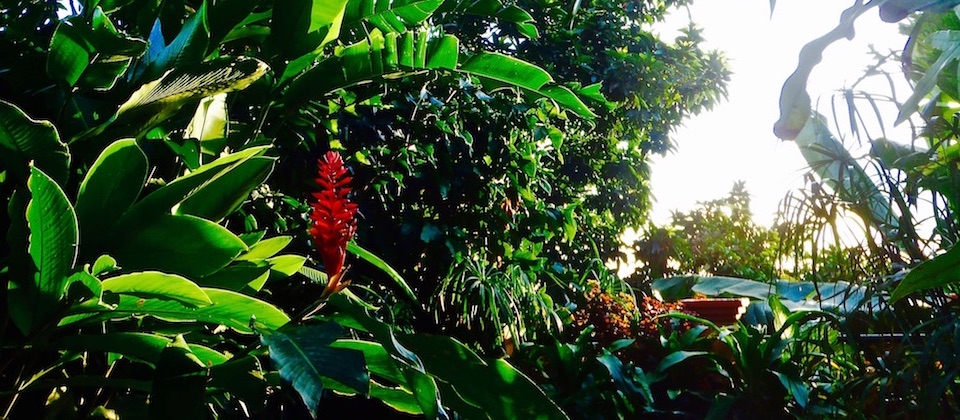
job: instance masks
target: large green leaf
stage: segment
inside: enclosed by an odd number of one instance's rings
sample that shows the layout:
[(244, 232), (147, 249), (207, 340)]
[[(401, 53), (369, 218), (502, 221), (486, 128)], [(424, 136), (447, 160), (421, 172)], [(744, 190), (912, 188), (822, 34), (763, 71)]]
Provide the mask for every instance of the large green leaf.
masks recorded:
[(238, 263), (230, 265), (210, 275), (204, 277), (198, 281), (199, 284), (208, 287), (213, 287), (247, 293), (253, 294), (260, 291), (270, 275), (270, 264), (264, 261), (251, 262), (247, 261), (242, 261)]
[(90, 168), (81, 184), (78, 195), (76, 209), (84, 251), (89, 255), (97, 251), (104, 235), (120, 217), (135, 202), (147, 180), (149, 167), (146, 155), (132, 139), (115, 141), (104, 150)]
[(368, 22), (384, 33), (395, 32), (403, 32), (408, 28), (419, 24), (431, 16), (444, 1), (440, 0), (352, 0), (347, 2), (343, 20), (343, 26), (352, 26), (362, 22)]
[(825, 117), (815, 113), (794, 139), (808, 164), (819, 176), (821, 180), (838, 194), (840, 198), (852, 205), (859, 216), (870, 222), (882, 232), (889, 242), (896, 242), (896, 231), (899, 226), (899, 220), (893, 211), (887, 198), (870, 178), (865, 171), (838, 139), (834, 137), (827, 126)]
[(274, 3), (270, 35), (272, 41), (284, 54), (288, 58), (293, 58), (318, 49), (339, 37), (347, 0), (290, 0)]
[(317, 409), (323, 389), (322, 377), (328, 377), (367, 395), (369, 388), (369, 375), (361, 352), (342, 348), (333, 348), (329, 345), (344, 334), (343, 328), (335, 322), (327, 322), (319, 325), (290, 325), (275, 331), (261, 331), (261, 341), (269, 347), (270, 356), (284, 379), (290, 382), (300, 395), (313, 417), (317, 417)]
[(47, 73), (51, 78), (60, 82), (67, 88), (78, 87), (106, 90), (112, 88), (120, 76), (126, 71), (133, 59), (141, 55), (147, 45), (141, 40), (126, 37), (119, 33), (113, 24), (98, 6), (93, 12), (90, 23), (84, 22), (82, 18), (77, 18), (61, 21), (52, 37), (46, 67)]
[(147, 271), (120, 275), (102, 281), (102, 290), (131, 295), (139, 297), (171, 299), (188, 306), (200, 307), (214, 304), (197, 284), (180, 276), (154, 271)]
[(61, 338), (51, 345), (57, 349), (81, 352), (89, 351), (94, 352), (107, 352), (116, 353), (149, 363), (157, 363), (164, 348), (171, 342), (170, 338), (148, 333), (132, 332), (121, 332), (117, 333), (71, 335)]
[(280, 255), (266, 260), (270, 265), (271, 275), (270, 273), (271, 279), (280, 279), (288, 277), (299, 271), (306, 261), (306, 257), (295, 255)]
[(222, 57), (201, 63), (177, 67), (164, 74), (158, 79), (142, 85), (127, 101), (122, 104), (116, 114), (98, 126), (87, 130), (70, 140), (71, 143), (93, 138), (139, 137), (157, 124), (166, 120), (186, 105), (206, 97), (244, 89), (264, 75), (269, 67), (258, 59), (246, 57)]
[(286, 247), (294, 239), (290, 236), (278, 236), (267, 239), (260, 240), (250, 247), (249, 251), (237, 258), (237, 260), (250, 261), (254, 261), (266, 259), (274, 256)]
[(403, 376), (396, 363), (388, 352), (381, 344), (368, 341), (345, 339), (340, 339), (331, 344), (331, 347), (336, 348), (349, 349), (361, 352), (363, 354), (367, 369), (371, 376), (375, 375), (394, 383), (401, 384), (405, 382)]
[(251, 158), (262, 155), (269, 147), (265, 146), (246, 149), (220, 158), (198, 168), (187, 175), (181, 176), (164, 186), (151, 193), (129, 210), (116, 225), (121, 228), (117, 233), (127, 230), (145, 220), (164, 214), (169, 214), (180, 203), (202, 190), (216, 179)]
[(204, 154), (217, 155), (223, 150), (228, 132), (228, 116), (226, 102), (226, 92), (201, 99), (193, 118), (187, 126), (184, 138), (197, 139)]
[(469, 73), (500, 82), (506, 83), (529, 90), (537, 91), (553, 80), (548, 72), (532, 64), (516, 58), (496, 53), (481, 53), (472, 57), (461, 65), (460, 69)]
[(215, 223), (198, 217), (182, 215), (161, 215), (144, 221), (142, 225), (134, 225), (111, 243), (111, 254), (116, 258), (120, 266), (127, 270), (156, 270), (178, 274), (191, 278), (201, 277), (212, 273), (224, 267), (243, 251), (247, 249), (246, 245), (230, 231)]
[[(254, 410), (261, 409), (264, 405), (264, 400), (267, 395), (267, 383), (263, 375), (263, 370), (257, 357), (247, 355), (215, 366), (210, 369), (210, 380), (207, 386), (224, 389), (240, 399)], [(212, 392), (208, 389), (208, 395)]]
[(483, 410), (492, 418), (535, 418), (566, 419), (564, 412), (531, 380), (503, 359), (485, 360), (481, 358), (463, 344), (450, 337), (418, 334), (405, 336), (400, 340), (422, 359), (427, 372), (450, 385), (455, 391), (454, 395), (443, 394), (445, 403), (459, 398), (465, 403)]
[(245, 159), (214, 177), (197, 190), (193, 192), (176, 207), (173, 214), (192, 215), (215, 221), (220, 221), (239, 207), (249, 196), (252, 191), (260, 186), (272, 171), (276, 158), (258, 156)]
[(81, 322), (96, 322), (108, 319), (122, 319), (137, 315), (148, 315), (169, 321), (188, 322), (195, 321), (223, 325), (242, 333), (253, 333), (250, 324), (254, 322), (264, 329), (277, 329), (289, 322), (289, 318), (283, 311), (264, 301), (231, 291), (209, 288), (201, 288), (213, 304), (201, 307), (188, 307), (174, 300), (143, 298), (122, 294), (115, 308), (85, 308), (82, 313), (66, 317), (60, 322), (60, 326)]
[(40, 169), (59, 184), (65, 184), (67, 178), (70, 156), (66, 145), (60, 141), (56, 128), (50, 122), (33, 120), (16, 106), (0, 99), (0, 161), (9, 173), (25, 182), (30, 175), (29, 162), (33, 161), (33, 166)]
[(703, 351), (675, 351), (662, 359), (657, 367), (657, 371), (664, 371), (690, 358), (708, 355), (710, 353)]
[(503, 88), (519, 89), (528, 95), (533, 95), (535, 99), (548, 98), (586, 118), (594, 118), (595, 114), (569, 89), (552, 84), (553, 79), (545, 70), (524, 61), (501, 54), (489, 53), (479, 53), (459, 65), (459, 40), (452, 35), (430, 36), (426, 32), (382, 33), (378, 30), (373, 30), (367, 39), (344, 48), (335, 55), (327, 58), (295, 78), (284, 93), (284, 102), (289, 106), (295, 106), (311, 99), (318, 99), (334, 91), (357, 84), (387, 77), (393, 77), (399, 73), (425, 70), (456, 71), (478, 77), (488, 91)]
[(205, 418), (205, 387), (207, 380), (206, 366), (193, 354), (182, 336), (178, 336), (162, 351), (155, 370), (150, 395), (150, 403), (148, 407), (151, 419), (190, 418)]
[(948, 251), (920, 264), (911, 270), (891, 294), (891, 302), (895, 302), (917, 291), (941, 287), (960, 282), (960, 247), (955, 246)]
[(26, 210), (26, 219), (29, 230), (28, 252), (35, 269), (30, 278), (15, 278), (11, 281), (8, 299), (11, 315), (16, 324), (26, 335), (55, 312), (64, 293), (77, 256), (78, 233), (76, 215), (66, 196), (58, 184), (39, 169), (33, 167), (28, 182), (31, 198)]
[(347, 244), (347, 251), (375, 266), (390, 278), (404, 293), (412, 302), (419, 304), (419, 299), (399, 273), (384, 261), (372, 253), (359, 246), (352, 241)]
[(328, 299), (328, 303), (341, 311), (333, 316), (342, 323), (348, 323), (352, 327), (371, 333), (376, 341), (390, 354), (403, 376), (404, 381), (400, 384), (412, 392), (426, 418), (430, 419), (448, 416), (440, 403), (440, 397), (436, 381), (426, 371), (424, 365), (419, 356), (405, 347), (394, 334), (391, 326), (372, 317), (356, 304), (340, 294), (335, 294)]

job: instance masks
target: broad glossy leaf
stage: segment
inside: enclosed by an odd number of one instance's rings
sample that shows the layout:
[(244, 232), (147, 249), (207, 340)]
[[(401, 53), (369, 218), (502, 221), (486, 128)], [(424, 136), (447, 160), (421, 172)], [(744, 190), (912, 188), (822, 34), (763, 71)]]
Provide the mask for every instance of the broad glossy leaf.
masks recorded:
[(229, 356), (213, 349), (202, 345), (197, 344), (187, 343), (189, 349), (204, 366), (209, 367), (220, 365), (230, 360)]
[(415, 415), (422, 415), (423, 412), (414, 394), (406, 389), (400, 388), (388, 387), (375, 382), (371, 382), (369, 396), (378, 399), (391, 408), (400, 412)]
[(146, 156), (133, 139), (117, 140), (104, 150), (90, 168), (81, 184), (78, 195), (76, 209), (84, 251), (89, 254), (96, 251), (104, 233), (109, 231), (112, 226), (135, 202), (147, 180), (149, 167)]
[(197, 139), (200, 143), (203, 152), (212, 155), (217, 155), (222, 151), (227, 134), (227, 124), (228, 120), (226, 102), (226, 93), (220, 93), (201, 100), (193, 117), (187, 127), (184, 137)]
[(269, 259), (266, 261), (270, 264), (271, 274), (271, 278), (275, 279), (279, 279), (288, 277), (299, 271), (306, 261), (306, 257), (295, 255), (280, 255)]
[(323, 387), (322, 377), (329, 377), (366, 395), (369, 389), (369, 377), (362, 353), (358, 351), (329, 347), (332, 342), (344, 334), (343, 328), (335, 322), (327, 322), (319, 325), (291, 325), (276, 331), (262, 331), (261, 342), (269, 347), (270, 356), (285, 380), (290, 382), (300, 395), (311, 413), (315, 418)]
[(289, 0), (274, 4), (270, 36), (273, 43), (289, 58), (297, 57), (311, 51), (316, 50), (339, 37), (347, 0)]
[(894, 303), (914, 292), (924, 290), (943, 287), (960, 281), (960, 247), (955, 246), (948, 251), (920, 264), (911, 270), (891, 294), (890, 299)]
[(102, 255), (98, 257), (97, 256), (97, 260), (93, 262), (93, 267), (90, 268), (90, 274), (97, 276), (104, 273), (117, 270), (121, 267), (117, 267), (117, 260), (112, 257), (108, 255)]
[(391, 279), (405, 294), (412, 302), (420, 304), (416, 295), (398, 272), (377, 256), (359, 246), (355, 242), (351, 241), (347, 247), (347, 251), (355, 255), (373, 265), (379, 269)]
[(243, 233), (238, 235), (244, 242), (249, 247), (251, 247), (261, 240), (262, 240), (266, 233), (265, 229), (260, 231), (256, 231), (247, 233)]
[(455, 68), (459, 54), (456, 37), (446, 36), (427, 42), (426, 32), (415, 33), (409, 31), (400, 35), (394, 33), (382, 34), (378, 29), (371, 33), (369, 38), (346, 47), (337, 54), (321, 61), (315, 66), (292, 80), (290, 87), (284, 93), (284, 103), (295, 104), (315, 98), (320, 98), (339, 89), (359, 83), (373, 80), (401, 71), (424, 70), (429, 62), (435, 68), (444, 68), (450, 70)]
[(201, 189), (219, 176), (253, 157), (262, 155), (269, 147), (256, 147), (243, 150), (220, 158), (198, 168), (187, 175), (181, 176), (145, 197), (126, 213), (118, 224), (127, 230), (144, 220), (170, 213), (174, 207)]
[(170, 338), (148, 333), (132, 332), (120, 332), (118, 333), (71, 335), (58, 340), (52, 344), (53, 348), (82, 352), (88, 351), (93, 352), (107, 352), (116, 353), (152, 364), (158, 361), (163, 350), (171, 342)]
[(481, 53), (472, 57), (461, 65), (460, 70), (472, 74), (534, 91), (538, 91), (548, 83), (554, 82), (552, 78), (548, 72), (534, 65), (516, 58), (496, 53)]
[(250, 246), (250, 250), (237, 258), (238, 261), (253, 261), (266, 259), (274, 256), (286, 247), (293, 239), (291, 236), (279, 236), (261, 240)]
[(551, 86), (547, 86), (535, 92), (536, 93), (555, 102), (562, 108), (568, 109), (585, 118), (594, 119), (598, 116), (572, 91), (567, 87), (556, 85)]
[(363, 354), (367, 369), (371, 375), (375, 375), (395, 383), (401, 384), (405, 382), (403, 376), (396, 363), (387, 351), (381, 344), (368, 341), (345, 339), (341, 339), (332, 343), (331, 347), (336, 348), (349, 349), (361, 352)]
[(637, 374), (632, 367), (625, 366), (620, 359), (612, 354), (606, 353), (596, 357), (596, 360), (602, 364), (607, 370), (619, 390), (626, 395), (642, 395), (646, 401), (654, 401), (653, 393), (650, 386), (654, 379), (662, 379), (662, 374), (653, 373), (648, 376), (640, 371), (641, 375), (639, 382), (636, 378)]
[(191, 351), (182, 337), (177, 337), (170, 345), (163, 350), (155, 370), (148, 408), (151, 418), (159, 419), (164, 418), (203, 418), (205, 413), (205, 387), (207, 380), (207, 373), (204, 365)]
[(210, 275), (204, 277), (198, 280), (198, 284), (207, 287), (212, 287), (230, 290), (252, 294), (258, 293), (270, 276), (270, 266), (267, 262), (260, 261), (254, 262), (244, 261), (237, 264), (230, 265)]
[(343, 20), (343, 26), (354, 26), (363, 21), (368, 22), (384, 33), (393, 32), (404, 32), (407, 28), (414, 27), (430, 17), (444, 1), (440, 0), (351, 0), (347, 2)]
[(196, 283), (177, 275), (153, 271), (148, 271), (121, 275), (101, 281), (103, 290), (121, 294), (127, 294), (147, 298), (159, 298), (175, 300), (185, 305), (199, 307), (210, 305), (213, 303), (210, 299)]
[(129, 270), (157, 270), (195, 278), (211, 274), (224, 267), (242, 252), (246, 250), (246, 245), (230, 231), (211, 221), (192, 216), (176, 215), (162, 215), (144, 221), (143, 225), (134, 225), (113, 242), (111, 253), (123, 268)]
[(269, 157), (256, 156), (244, 160), (215, 176), (198, 189), (194, 191), (175, 208), (174, 214), (191, 215), (215, 221), (220, 221), (238, 208), (249, 197), (250, 193), (264, 182), (271, 172), (276, 159)]
[(426, 418), (448, 417), (440, 402), (438, 388), (435, 380), (427, 374), (424, 365), (419, 356), (405, 347), (393, 333), (391, 326), (369, 316), (363, 309), (340, 294), (335, 294), (328, 299), (328, 303), (342, 311), (333, 317), (342, 323), (348, 323), (353, 327), (372, 334), (376, 342), (382, 345), (396, 362), (405, 380), (403, 385), (412, 391)]
[(195, 321), (223, 325), (242, 333), (254, 333), (250, 326), (252, 319), (262, 328), (273, 329), (279, 328), (289, 322), (289, 318), (283, 311), (264, 301), (242, 294), (225, 290), (209, 288), (201, 288), (214, 304), (198, 308), (186, 306), (173, 300), (139, 298), (135, 296), (121, 295), (119, 301), (114, 309), (100, 308), (90, 309), (79, 314), (66, 317), (60, 322), (60, 326), (81, 322), (95, 322), (108, 319), (122, 319), (137, 315), (148, 315), (169, 321), (188, 322)]
[(120, 76), (126, 71), (133, 59), (141, 55), (147, 45), (141, 40), (126, 37), (119, 33), (113, 24), (98, 6), (93, 12), (89, 24), (80, 18), (61, 21), (51, 38), (50, 53), (47, 57), (46, 71), (49, 76), (69, 88), (75, 86), (94, 89), (105, 90), (112, 88)]
[(664, 371), (684, 361), (693, 357), (708, 355), (710, 353), (703, 351), (675, 351), (662, 359), (657, 368), (657, 371)]
[(845, 201), (853, 205), (856, 213), (881, 231), (890, 243), (896, 243), (895, 233), (899, 225), (899, 220), (892, 210), (888, 198), (878, 188), (860, 165), (838, 139), (830, 132), (823, 115), (817, 114), (812, 117), (794, 139), (807, 162), (825, 184), (829, 186)]
[(801, 408), (806, 408), (809, 401), (809, 395), (810, 391), (807, 387), (805, 382), (801, 379), (792, 377), (783, 372), (774, 370), (770, 370), (794, 399)]
[(239, 398), (255, 410), (262, 408), (267, 394), (267, 385), (259, 359), (250, 355), (231, 360), (222, 364), (214, 365), (210, 370), (210, 380), (207, 387), (221, 388)]
[[(180, 110), (184, 105), (203, 98), (244, 89), (264, 75), (269, 67), (258, 59), (246, 57), (238, 58), (223, 57), (197, 64), (180, 66), (164, 74), (158, 79), (142, 85), (127, 101), (122, 104), (116, 114), (100, 125), (85, 131), (72, 139), (70, 143), (96, 138), (139, 137)], [(107, 134), (102, 135), (107, 129), (112, 130)]]
[[(494, 18), (498, 20), (497, 24), (500, 25), (505, 22), (509, 22), (517, 26), (518, 31), (529, 39), (537, 39), (539, 35), (532, 16), (525, 10), (515, 5), (507, 5), (498, 0), (485, 0), (481, 1), (465, 0), (451, 1), (447, 0), (438, 11), (481, 16)], [(573, 14), (576, 15), (577, 8), (575, 5)]]
[(66, 145), (60, 141), (56, 128), (50, 122), (33, 120), (15, 105), (4, 101), (0, 99), (0, 161), (9, 173), (25, 182), (30, 175), (29, 161), (33, 161), (33, 166), (40, 169), (59, 184), (66, 184), (70, 156)]
[(422, 359), (427, 372), (452, 386), (455, 391), (454, 395), (444, 394), (444, 399), (459, 398), (470, 405), (481, 408), (494, 418), (546, 418), (567, 419), (566, 415), (537, 385), (503, 359), (485, 360), (481, 358), (461, 343), (451, 337), (418, 334), (404, 336), (401, 341)]
[(294, 78), (290, 86), (284, 93), (284, 102), (289, 106), (295, 106), (308, 100), (320, 98), (339, 89), (407, 72), (422, 70), (451, 70), (473, 75), (485, 82), (485, 88), (492, 90), (503, 88), (519, 89), (536, 99), (547, 98), (585, 118), (592, 118), (596, 116), (569, 88), (549, 84), (554, 80), (545, 70), (524, 61), (501, 54), (483, 53), (475, 55), (462, 64), (458, 64), (460, 55), (458, 38), (448, 35), (428, 39), (427, 32), (383, 33), (375, 29), (367, 39), (344, 48), (336, 55), (320, 61), (317, 65)]
[(79, 239), (76, 216), (72, 207), (60, 186), (39, 169), (34, 167), (27, 183), (32, 198), (26, 208), (26, 219), (29, 231), (28, 253), (35, 269), (29, 278), (13, 278), (10, 284), (8, 302), (13, 320), (23, 333), (28, 333), (56, 312), (60, 301), (66, 291), (66, 287), (77, 256), (77, 244)]
[(70, 303), (91, 304), (99, 304), (103, 293), (102, 283), (97, 278), (83, 270), (79, 270), (72, 274), (68, 279), (66, 298)]

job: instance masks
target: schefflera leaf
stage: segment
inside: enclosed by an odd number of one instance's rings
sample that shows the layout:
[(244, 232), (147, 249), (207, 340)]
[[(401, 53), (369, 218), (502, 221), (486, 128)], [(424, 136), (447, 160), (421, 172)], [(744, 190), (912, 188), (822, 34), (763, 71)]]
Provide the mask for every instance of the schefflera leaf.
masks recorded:
[(78, 233), (76, 215), (61, 187), (41, 170), (33, 167), (27, 183), (31, 196), (26, 212), (26, 218), (29, 230), (29, 241), (28, 252), (34, 266), (33, 276), (25, 278), (14, 277), (10, 283), (8, 302), (11, 316), (15, 324), (24, 334), (28, 334), (55, 313), (66, 288), (77, 257)]
[(261, 342), (269, 347), (270, 358), (277, 367), (283, 379), (290, 382), (300, 395), (313, 417), (317, 418), (317, 409), (323, 388), (323, 377), (330, 378), (363, 394), (369, 394), (369, 376), (362, 352), (341, 348), (334, 348), (330, 345), (344, 333), (343, 328), (335, 322), (327, 322), (319, 325), (288, 325), (275, 331), (261, 331)]

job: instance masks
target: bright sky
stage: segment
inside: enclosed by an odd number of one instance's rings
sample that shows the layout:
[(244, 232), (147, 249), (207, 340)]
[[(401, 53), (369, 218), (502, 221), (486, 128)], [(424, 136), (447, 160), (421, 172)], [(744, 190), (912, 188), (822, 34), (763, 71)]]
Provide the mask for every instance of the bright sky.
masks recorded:
[[(729, 98), (713, 109), (690, 119), (672, 136), (678, 149), (666, 157), (652, 159), (652, 190), (656, 200), (652, 214), (653, 221), (660, 224), (668, 223), (671, 211), (692, 209), (698, 202), (725, 197), (737, 180), (744, 180), (751, 195), (751, 209), (757, 222), (770, 226), (780, 201), (789, 190), (802, 187), (806, 164), (794, 143), (781, 141), (772, 134), (772, 127), (778, 116), (779, 93), (783, 83), (796, 67), (801, 46), (835, 28), (842, 10), (852, 5), (853, 0), (779, 0), (771, 18), (768, 0), (697, 0), (689, 7), (691, 19), (704, 29), (705, 48), (724, 50), (734, 74), (728, 86)], [(854, 83), (872, 61), (868, 54), (871, 43), (879, 51), (902, 48), (907, 38), (899, 34), (897, 25), (881, 22), (875, 9), (861, 16), (856, 26), (857, 34), (853, 41), (840, 40), (826, 50), (823, 62), (815, 68), (807, 89), (813, 99), (829, 109), (830, 96)], [(684, 27), (688, 21), (686, 10), (680, 9), (672, 14), (665, 25), (654, 27), (667, 39), (675, 38), (671, 28)], [(886, 118), (892, 121), (897, 116), (894, 108)], [(877, 91), (885, 94), (890, 90), (880, 85)], [(908, 138), (896, 139), (908, 143)]]

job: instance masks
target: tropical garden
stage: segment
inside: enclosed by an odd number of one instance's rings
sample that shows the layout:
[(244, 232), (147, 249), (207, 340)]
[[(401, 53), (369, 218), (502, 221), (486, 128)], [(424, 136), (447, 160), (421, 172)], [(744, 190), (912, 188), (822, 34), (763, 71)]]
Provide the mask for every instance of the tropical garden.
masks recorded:
[[(798, 145), (810, 165), (808, 187), (787, 193), (773, 228), (753, 223), (744, 184), (659, 226), (650, 223), (649, 158), (672, 150), (671, 131), (687, 118), (723, 102), (730, 70), (721, 52), (706, 49), (695, 24), (668, 41), (654, 30), (670, 10), (685, 7), (689, 0), (592, 1), (410, 0), (99, 0), (33, 1), (1, 0), (0, 22), (0, 194), (6, 207), (0, 216), (0, 419), (39, 418), (549, 418), (956, 417), (960, 412), (959, 247), (959, 107), (960, 1), (857, 0), (840, 16), (837, 28), (803, 47), (796, 72), (784, 82), (775, 134)], [(865, 77), (909, 77), (910, 92), (845, 90), (830, 109), (813, 105), (805, 84), (829, 44), (848, 36), (862, 14), (875, 12), (910, 36), (905, 50), (879, 54)], [(750, 302), (738, 321), (713, 322), (685, 299), (736, 298)], [(912, 127), (911, 139), (891, 139), (875, 124), (888, 121)], [(634, 243), (623, 243), (626, 229), (642, 231)], [(629, 257), (637, 262), (627, 273), (615, 266)]]

